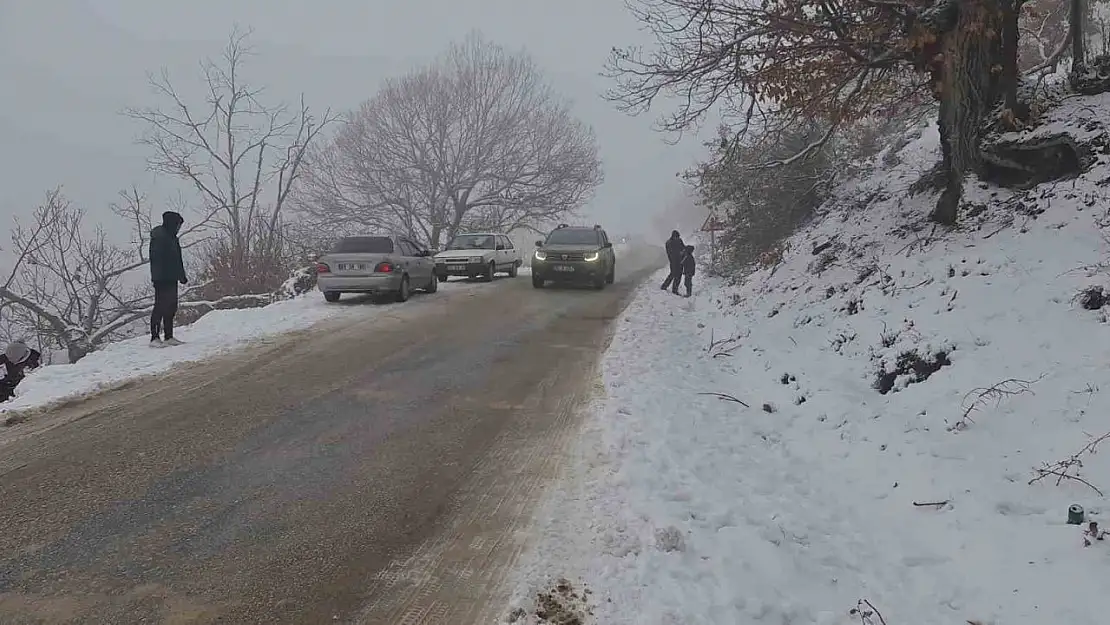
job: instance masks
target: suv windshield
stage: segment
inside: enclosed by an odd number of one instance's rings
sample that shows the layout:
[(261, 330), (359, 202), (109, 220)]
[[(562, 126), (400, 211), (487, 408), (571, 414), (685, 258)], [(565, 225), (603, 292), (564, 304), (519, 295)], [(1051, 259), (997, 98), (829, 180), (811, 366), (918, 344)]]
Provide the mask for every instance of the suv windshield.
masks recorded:
[(450, 250), (483, 249), (488, 250), (495, 249), (495, 237), (492, 235), (469, 234), (467, 235), (459, 235), (452, 239), (445, 249)]
[(600, 239), (597, 230), (585, 228), (561, 228), (553, 231), (549, 234), (546, 243), (550, 244), (589, 245), (600, 245)]
[(356, 236), (352, 237), (345, 237), (339, 240), (332, 251), (334, 253), (359, 253), (388, 254), (394, 252), (394, 246), (392, 241), (389, 237), (375, 236)]

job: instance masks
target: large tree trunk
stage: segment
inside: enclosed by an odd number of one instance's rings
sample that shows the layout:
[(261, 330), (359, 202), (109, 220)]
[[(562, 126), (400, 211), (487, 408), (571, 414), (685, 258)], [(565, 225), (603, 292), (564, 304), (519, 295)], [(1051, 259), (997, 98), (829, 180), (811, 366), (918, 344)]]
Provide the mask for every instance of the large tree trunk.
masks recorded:
[(1071, 75), (1073, 80), (1077, 79), (1085, 72), (1086, 66), (1085, 26), (1086, 8), (1086, 0), (1070, 0), (1069, 33), (1072, 44), (1072, 66)]
[(1003, 123), (1010, 129), (1017, 129), (1018, 123), (1028, 120), (1028, 107), (1018, 101), (1019, 69), (1018, 63), (1019, 43), (1019, 16), (1024, 0), (1000, 0), (1002, 28), (1001, 33), (999, 65), (1001, 69), (998, 82), (998, 90), (1003, 101)]
[(933, 220), (945, 225), (956, 225), (965, 172), (977, 170), (979, 163), (979, 146), (983, 119), (997, 100), (997, 74), (991, 70), (999, 56), (999, 35), (1002, 29), (1001, 13), (998, 0), (967, 0), (959, 5), (959, 14), (954, 28), (943, 34), (939, 124), (946, 172), (946, 186), (931, 216)]

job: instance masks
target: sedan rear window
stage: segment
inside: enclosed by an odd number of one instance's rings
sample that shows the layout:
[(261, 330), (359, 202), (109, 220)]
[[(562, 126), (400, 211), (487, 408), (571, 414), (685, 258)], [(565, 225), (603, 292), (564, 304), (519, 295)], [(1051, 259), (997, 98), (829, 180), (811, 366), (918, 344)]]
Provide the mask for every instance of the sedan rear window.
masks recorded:
[(372, 236), (357, 236), (353, 237), (344, 237), (338, 241), (332, 251), (334, 253), (359, 253), (388, 254), (394, 252), (394, 247), (392, 239), (388, 237)]

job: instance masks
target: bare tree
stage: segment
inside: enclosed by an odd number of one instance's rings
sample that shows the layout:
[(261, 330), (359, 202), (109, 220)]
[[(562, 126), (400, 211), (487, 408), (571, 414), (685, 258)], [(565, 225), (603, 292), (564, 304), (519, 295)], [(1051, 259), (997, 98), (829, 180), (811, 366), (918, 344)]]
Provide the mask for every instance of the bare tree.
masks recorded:
[(339, 227), (400, 230), (434, 248), (464, 226), (503, 230), (534, 228), (575, 211), (588, 200), (603, 178), (594, 132), (573, 117), (567, 104), (556, 96), (529, 55), (510, 52), (472, 32), (462, 43), (454, 43), (433, 64), (400, 78), (387, 81), (376, 96), (354, 111), (331, 143), (313, 151), (304, 179), (301, 208), (310, 218)]
[(225, 291), (254, 292), (274, 286), (268, 283), (284, 279), (287, 267), (283, 266), (283, 212), (302, 169), (305, 155), (318, 133), (338, 118), (328, 110), (318, 120), (302, 99), (295, 109), (285, 104), (271, 105), (261, 103), (262, 89), (251, 86), (241, 73), (252, 51), (248, 41), (251, 32), (234, 31), (219, 60), (205, 60), (202, 65), (205, 94), (203, 105), (190, 104), (174, 85), (165, 70), (149, 78), (153, 90), (168, 103), (164, 107), (129, 109), (126, 114), (148, 126), (142, 140), (152, 151), (148, 164), (152, 170), (187, 181), (196, 191), (206, 211), (203, 220), (212, 224), (222, 235), (209, 251), (213, 259), (209, 277), (229, 281)]
[(116, 338), (133, 322), (148, 313), (149, 289), (142, 288), (139, 281), (127, 278), (147, 264), (146, 248), (149, 219), (144, 197), (134, 188), (121, 193), (122, 203), (113, 205), (112, 210), (134, 227), (133, 248), (110, 243), (104, 226), (87, 227), (84, 209), (73, 206), (57, 189), (48, 193), (42, 205), (35, 209), (30, 224), (16, 223), (11, 235), (13, 264), (0, 289), (0, 307), (4, 308), (8, 319), (25, 338), (31, 334), (40, 345), (66, 349), (71, 361), (76, 361), (97, 347)]
[(1020, 67), (1027, 72), (1037, 72), (1055, 67), (1067, 52), (1070, 40), (1069, 29), (1069, 0), (1029, 0), (1023, 7), (1020, 24), (1020, 34), (1021, 44), (1019, 52)]

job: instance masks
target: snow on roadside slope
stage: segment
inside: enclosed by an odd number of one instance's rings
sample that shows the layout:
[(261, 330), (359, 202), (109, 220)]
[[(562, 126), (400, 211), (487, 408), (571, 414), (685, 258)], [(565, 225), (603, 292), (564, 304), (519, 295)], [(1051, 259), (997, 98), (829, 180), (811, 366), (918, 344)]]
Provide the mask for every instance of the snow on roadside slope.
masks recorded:
[[(1101, 527), (1107, 524), (1106, 500), (1076, 480), (1030, 482), (1042, 464), (1065, 460), (1109, 429), (1100, 389), (1110, 390), (1110, 341), (1103, 312), (1082, 310), (1073, 299), (1079, 289), (1108, 280), (1080, 269), (1106, 260), (1109, 251), (1097, 225), (1108, 206), (1096, 182), (1110, 174), (1104, 162), (1077, 180), (1039, 187), (1017, 197), (972, 184), (969, 191), (980, 226), (943, 236), (922, 223), (933, 197), (909, 197), (905, 190), (937, 159), (935, 131), (928, 130), (888, 162), (895, 166), (841, 189), (825, 217), (793, 239), (780, 267), (757, 272), (737, 288), (702, 279), (692, 300), (677, 299), (648, 284), (625, 312), (602, 366), (607, 393), (586, 425), (567, 477), (541, 511), (538, 543), (522, 562), (514, 605), (529, 612), (518, 623), (537, 623), (532, 598), (559, 576), (582, 581), (592, 592), (593, 622), (604, 625), (873, 623), (850, 613), (863, 598), (873, 603), (889, 625), (980, 622), (984, 624), (1103, 623), (1110, 606), (1107, 589), (1110, 541), (1084, 546), (1083, 528), (1066, 524), (1067, 507), (1078, 502)], [(894, 391), (880, 395), (875, 383), (908, 350), (930, 361), (941, 351), (951, 363), (916, 384), (913, 375), (886, 376)], [(1100, 489), (1110, 489), (1110, 454), (1084, 456), (1080, 475)], [(1086, 101), (1073, 106), (1105, 111), (1107, 103)], [(1009, 378), (1001, 393), (978, 394)], [(724, 399), (699, 393), (724, 393), (751, 406)], [(739, 339), (710, 350), (712, 340)], [(954, 428), (971, 405), (970, 420)]]
[[(0, 405), (0, 413), (37, 408), (62, 400), (91, 394), (135, 378), (161, 373), (179, 364), (203, 361), (231, 351), (242, 349), (252, 342), (274, 336), (305, 329), (326, 320), (361, 319), (387, 309), (395, 311), (395, 305), (376, 305), (348, 296), (338, 304), (328, 305), (319, 292), (314, 290), (306, 295), (253, 309), (219, 310), (208, 313), (192, 324), (176, 328), (175, 335), (184, 345), (152, 350), (147, 336), (136, 337), (108, 345), (73, 364), (50, 365), (30, 373), (17, 388), (16, 397)], [(439, 286), (444, 289), (467, 288), (479, 284), (465, 281), (452, 281)], [(415, 301), (423, 297), (417, 293)]]

